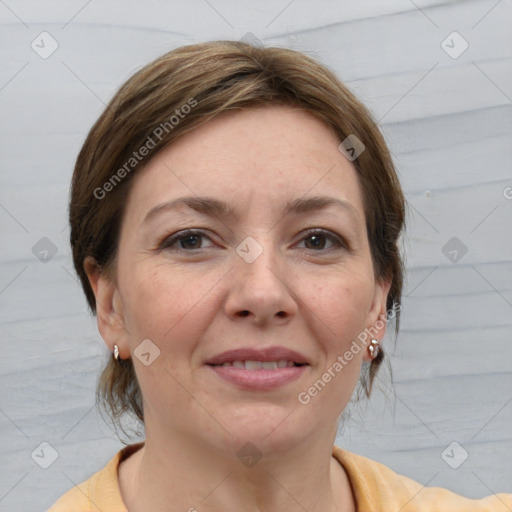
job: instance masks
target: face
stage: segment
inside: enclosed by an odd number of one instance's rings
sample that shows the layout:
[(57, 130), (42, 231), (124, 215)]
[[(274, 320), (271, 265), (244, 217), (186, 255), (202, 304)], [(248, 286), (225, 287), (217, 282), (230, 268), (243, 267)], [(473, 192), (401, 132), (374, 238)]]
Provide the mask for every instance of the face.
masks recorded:
[[(339, 143), (328, 127), (308, 113), (281, 106), (269, 106), (223, 115), (187, 134), (152, 159), (134, 179), (124, 215), (116, 263), (116, 280), (89, 274), (97, 297), (99, 328), (110, 350), (116, 342), (122, 358), (132, 358), (144, 399), (146, 430), (168, 435), (179, 432), (218, 449), (239, 448), (250, 440), (262, 450), (278, 451), (319, 436), (323, 432), (335, 433), (337, 420), (353, 393), (367, 349), (352, 350), (352, 359), (340, 367), (336, 365), (364, 329), (374, 327), (384, 313), (389, 284), (375, 280), (366, 230), (362, 196), (355, 168), (338, 150)], [(307, 392), (320, 378), (324, 384), (312, 392)], [(377, 338), (384, 336), (385, 326), (378, 329)]]

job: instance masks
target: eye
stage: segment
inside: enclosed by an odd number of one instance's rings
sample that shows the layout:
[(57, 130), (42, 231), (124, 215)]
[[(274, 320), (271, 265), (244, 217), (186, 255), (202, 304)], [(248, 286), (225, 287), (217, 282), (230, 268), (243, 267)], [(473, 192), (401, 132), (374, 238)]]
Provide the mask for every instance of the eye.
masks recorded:
[[(308, 230), (306, 236), (302, 238), (301, 242), (304, 241), (306, 245), (305, 249), (311, 249), (315, 251), (321, 251), (326, 249), (339, 248), (347, 248), (347, 244), (338, 236), (328, 231), (317, 229)], [(332, 245), (326, 248), (326, 244), (330, 243)]]
[(188, 249), (205, 249), (201, 245), (202, 239), (207, 239), (211, 241), (207, 235), (201, 231), (188, 229), (184, 231), (179, 232), (171, 236), (166, 237), (159, 243), (158, 247), (160, 250), (164, 249), (179, 250), (177, 251), (183, 250), (188, 252), (192, 252)]

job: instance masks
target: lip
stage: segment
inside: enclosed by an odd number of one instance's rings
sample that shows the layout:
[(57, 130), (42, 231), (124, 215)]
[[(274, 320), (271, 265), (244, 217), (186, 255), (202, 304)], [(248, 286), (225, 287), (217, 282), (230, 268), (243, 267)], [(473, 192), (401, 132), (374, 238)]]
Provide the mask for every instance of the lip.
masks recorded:
[[(226, 351), (207, 360), (205, 364), (217, 375), (226, 381), (242, 389), (252, 391), (271, 391), (299, 379), (310, 366), (308, 359), (299, 352), (280, 346), (261, 349), (242, 348)], [(241, 361), (251, 361), (268, 362), (281, 360), (291, 361), (303, 366), (288, 367), (269, 370), (250, 370), (229, 366), (216, 366), (226, 362)]]
[(248, 370), (244, 368), (217, 366), (208, 365), (208, 367), (220, 377), (226, 381), (237, 386), (242, 389), (252, 391), (270, 391), (285, 385), (300, 378), (303, 373), (310, 367), (308, 365), (289, 367), (273, 370)]
[[(206, 361), (205, 364), (210, 365), (220, 365), (225, 362), (242, 361), (256, 361), (265, 362), (282, 360), (291, 361), (298, 364), (310, 364), (306, 357), (296, 351), (279, 346), (255, 350), (252, 348), (242, 348), (226, 351), (211, 358)], [(276, 373), (279, 370), (269, 370)]]

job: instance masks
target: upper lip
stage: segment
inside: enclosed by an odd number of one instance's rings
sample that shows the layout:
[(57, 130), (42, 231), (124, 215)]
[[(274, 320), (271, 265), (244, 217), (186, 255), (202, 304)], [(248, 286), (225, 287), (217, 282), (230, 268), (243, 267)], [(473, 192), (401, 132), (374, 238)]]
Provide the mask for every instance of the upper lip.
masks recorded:
[(242, 348), (226, 351), (208, 359), (204, 364), (213, 365), (219, 365), (225, 362), (242, 361), (255, 361), (266, 362), (283, 360), (290, 361), (299, 364), (309, 364), (307, 358), (298, 352), (279, 346), (262, 349)]

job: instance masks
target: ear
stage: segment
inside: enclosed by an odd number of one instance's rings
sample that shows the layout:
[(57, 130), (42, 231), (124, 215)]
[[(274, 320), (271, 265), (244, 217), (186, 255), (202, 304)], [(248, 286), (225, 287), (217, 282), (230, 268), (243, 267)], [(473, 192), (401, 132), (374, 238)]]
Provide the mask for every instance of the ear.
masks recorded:
[(116, 284), (112, 278), (107, 277), (96, 262), (92, 257), (87, 257), (84, 261), (84, 268), (95, 296), (96, 302), (96, 313), (99, 332), (110, 351), (114, 352), (114, 345), (118, 345), (121, 359), (129, 358), (130, 354), (128, 339), (123, 310), (118, 289)]
[[(377, 279), (375, 282), (374, 294), (371, 307), (368, 316), (366, 332), (370, 333), (366, 342), (368, 346), (372, 339), (382, 340), (385, 336), (387, 324), (387, 299), (391, 284), (391, 280)], [(364, 361), (372, 361), (368, 350), (364, 350)]]

